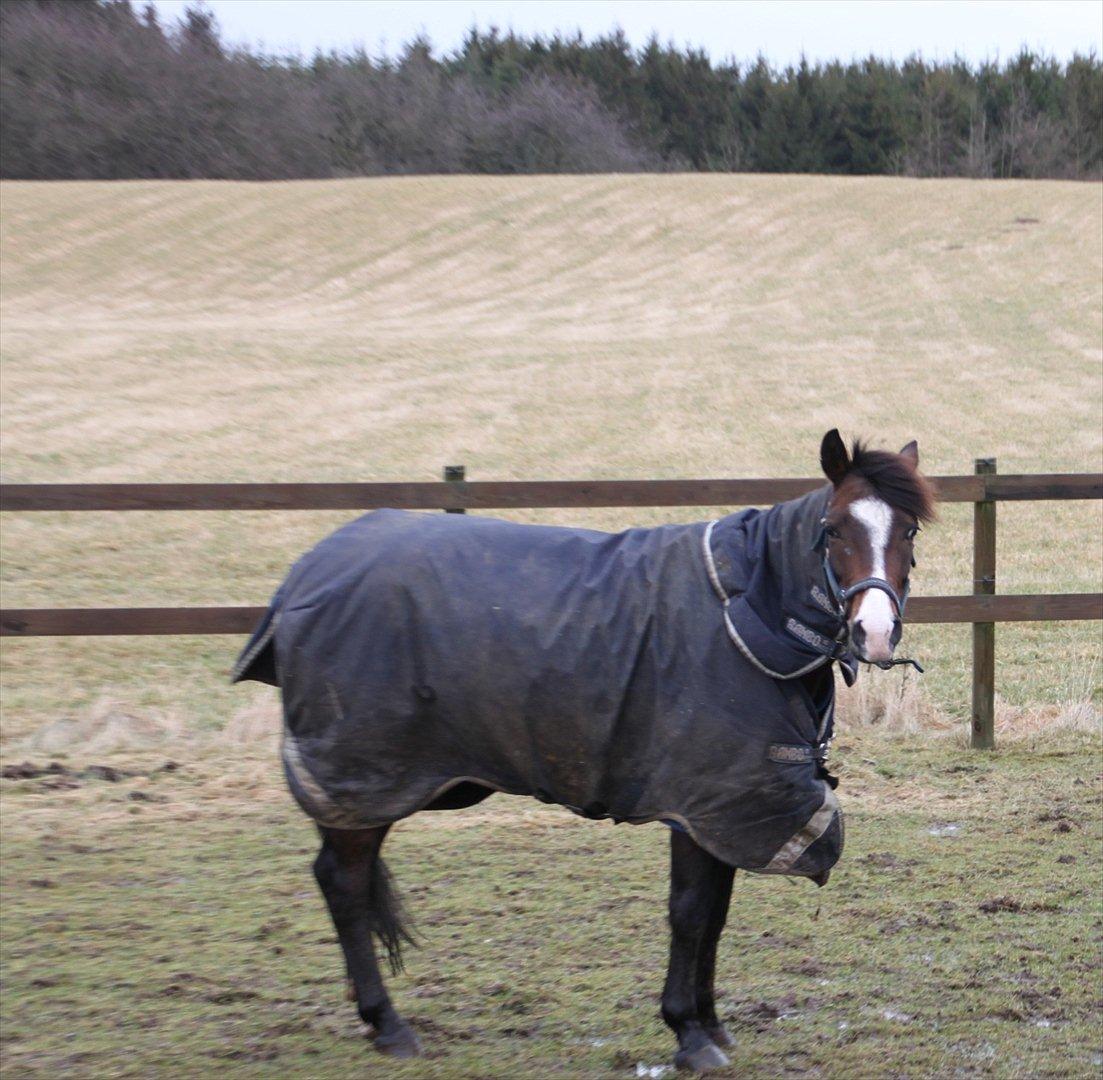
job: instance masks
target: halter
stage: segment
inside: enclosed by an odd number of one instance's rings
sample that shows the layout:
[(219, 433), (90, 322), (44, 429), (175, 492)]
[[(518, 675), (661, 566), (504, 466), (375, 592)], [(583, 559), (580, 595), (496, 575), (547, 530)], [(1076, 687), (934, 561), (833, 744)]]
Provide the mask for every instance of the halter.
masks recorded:
[[(905, 579), (902, 593), (898, 594), (889, 581), (878, 577), (868, 577), (844, 588), (839, 583), (830, 561), (827, 540), (827, 521), (825, 517), (820, 519), (820, 529), (812, 549), (821, 553), (823, 569), (829, 596), (836, 608), (836, 612), (842, 624), (837, 640), (840, 647), (849, 639), (849, 626), (846, 619), (846, 609), (850, 600), (859, 593), (874, 588), (886, 593), (894, 605), (898, 617), (902, 622), (910, 588), (910, 578)], [(900, 665), (913, 665), (920, 674), (924, 670), (915, 660), (906, 658), (896, 658), (885, 661), (869, 661), (884, 670)], [(913, 568), (916, 564), (914, 555), (910, 561)]]
[(829, 592), (839, 610), (839, 615), (844, 615), (847, 603), (860, 592), (873, 588), (883, 591), (890, 597), (901, 621), (910, 592), (910, 582), (905, 580), (903, 594), (898, 594), (889, 582), (883, 578), (871, 577), (863, 579), (845, 588), (841, 587), (831, 565), (825, 548), (823, 555), (823, 564)]

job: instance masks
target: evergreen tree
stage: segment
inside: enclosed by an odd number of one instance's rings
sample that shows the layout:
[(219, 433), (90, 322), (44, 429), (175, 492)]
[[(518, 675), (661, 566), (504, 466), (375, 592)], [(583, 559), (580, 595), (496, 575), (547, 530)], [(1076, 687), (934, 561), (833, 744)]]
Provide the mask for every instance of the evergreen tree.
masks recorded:
[(0, 5), (0, 175), (11, 177), (277, 177), (417, 172), (602, 171), (660, 169), (1078, 178), (1103, 178), (1103, 64), (1095, 53), (1077, 54), (1066, 65), (1025, 49), (1005, 63), (929, 62), (916, 55), (899, 64), (871, 57), (855, 64), (801, 62), (778, 72), (761, 56), (744, 71), (734, 62), (714, 63), (704, 51), (650, 41), (637, 51), (619, 30), (587, 42), (580, 33), (532, 37), (472, 28), (454, 54), (437, 57), (428, 39), (414, 39), (395, 60), (355, 52), (318, 54), (310, 62), (268, 57), (225, 45), (211, 12), (194, 6), (172, 25), (162, 25), (150, 3), (139, 13), (128, 0), (4, 0)]

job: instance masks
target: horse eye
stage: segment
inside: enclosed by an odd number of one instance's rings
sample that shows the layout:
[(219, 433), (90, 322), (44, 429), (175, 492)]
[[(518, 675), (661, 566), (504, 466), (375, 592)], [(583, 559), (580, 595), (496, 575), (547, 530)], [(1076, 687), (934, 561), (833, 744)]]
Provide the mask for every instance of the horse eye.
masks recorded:
[(910, 541), (916, 537), (919, 530), (919, 526), (913, 526), (908, 529), (905, 534), (906, 539)]
[(836, 527), (829, 525), (825, 527), (825, 532), (828, 537), (834, 539), (838, 539), (840, 535)]

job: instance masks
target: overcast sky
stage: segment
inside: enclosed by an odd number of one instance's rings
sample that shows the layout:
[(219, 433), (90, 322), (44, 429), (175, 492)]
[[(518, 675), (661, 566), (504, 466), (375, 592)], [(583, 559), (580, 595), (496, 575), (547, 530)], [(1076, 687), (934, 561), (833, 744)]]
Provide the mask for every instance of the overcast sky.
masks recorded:
[[(317, 48), (342, 50), (362, 45), (370, 52), (395, 53), (405, 41), (424, 31), (440, 53), (455, 49), (469, 26), (509, 28), (528, 35), (580, 29), (589, 38), (620, 26), (637, 47), (654, 32), (665, 42), (704, 47), (715, 60), (752, 58), (760, 52), (779, 67), (797, 61), (803, 51), (811, 61), (868, 56), (901, 59), (917, 51), (930, 59), (945, 59), (957, 54), (974, 61), (1012, 56), (1023, 45), (1065, 60), (1075, 51), (1103, 51), (1103, 0), (741, 0), (390, 0), (207, 0), (229, 41), (263, 47), (267, 52), (312, 54)], [(175, 19), (188, 5), (188, 0), (154, 0), (163, 20)]]

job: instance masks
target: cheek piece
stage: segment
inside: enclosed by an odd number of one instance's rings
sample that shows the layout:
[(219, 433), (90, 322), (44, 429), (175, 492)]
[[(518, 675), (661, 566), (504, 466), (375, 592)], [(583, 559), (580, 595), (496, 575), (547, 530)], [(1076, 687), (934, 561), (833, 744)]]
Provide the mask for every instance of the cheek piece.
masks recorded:
[[(860, 580), (845, 588), (841, 587), (830, 561), (828, 549), (827, 522), (825, 518), (820, 520), (820, 529), (812, 550), (821, 553), (823, 569), (828, 593), (836, 607), (838, 616), (842, 624), (840, 640), (845, 640), (849, 633), (846, 617), (846, 605), (857, 594), (872, 588), (880, 589), (890, 597), (901, 621), (903, 617), (910, 590), (910, 579), (905, 579), (902, 594), (898, 594), (891, 584), (883, 578), (871, 577)], [(880, 668), (885, 669), (900, 665), (911, 665), (921, 674), (924, 669), (912, 658), (895, 658), (891, 660), (872, 662)], [(914, 555), (910, 561), (913, 568), (916, 564)]]

